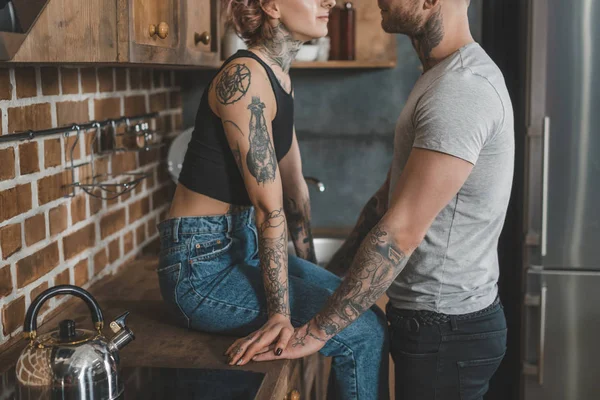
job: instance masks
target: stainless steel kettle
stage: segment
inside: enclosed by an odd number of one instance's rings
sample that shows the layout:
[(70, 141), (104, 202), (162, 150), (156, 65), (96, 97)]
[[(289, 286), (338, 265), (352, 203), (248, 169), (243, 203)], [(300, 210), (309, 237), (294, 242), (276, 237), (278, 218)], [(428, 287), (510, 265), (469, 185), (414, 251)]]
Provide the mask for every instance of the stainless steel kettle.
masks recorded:
[[(101, 334), (104, 321), (101, 309), (95, 299), (86, 290), (70, 285), (59, 285), (43, 292), (33, 301), (27, 312), (24, 324), (24, 336), (30, 342), (22, 352), (16, 366), (16, 374), (20, 399), (60, 399), (113, 400), (118, 398), (123, 394), (124, 386), (118, 374), (119, 360), (119, 351), (134, 339), (134, 333), (125, 326), (125, 320), (129, 312), (124, 313), (109, 324), (115, 335), (110, 341)], [(58, 329), (37, 337), (37, 315), (44, 302), (57, 295), (72, 295), (83, 299), (90, 310), (96, 331), (76, 328), (74, 320), (64, 320), (59, 323)]]

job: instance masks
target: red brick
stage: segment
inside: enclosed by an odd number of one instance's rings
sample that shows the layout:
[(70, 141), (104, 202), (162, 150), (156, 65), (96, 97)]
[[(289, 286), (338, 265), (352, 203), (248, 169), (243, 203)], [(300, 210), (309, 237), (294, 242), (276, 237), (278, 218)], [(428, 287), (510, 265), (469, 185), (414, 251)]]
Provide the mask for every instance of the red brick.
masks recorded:
[(15, 77), (17, 93), (17, 97), (20, 98), (33, 97), (37, 96), (37, 92), (36, 77), (35, 68), (31, 67), (16, 67), (15, 70)]
[(59, 95), (60, 84), (58, 74), (58, 69), (54, 67), (41, 67), (40, 70), (41, 79), (42, 87), (42, 95)]
[(146, 190), (150, 191), (152, 189), (155, 187), (155, 180), (153, 171), (150, 171), (149, 175), (148, 176), (145, 180), (145, 184)]
[(149, 204), (149, 197), (146, 197), (133, 203), (129, 207), (129, 224), (131, 224), (138, 220), (149, 213), (150, 209)]
[(120, 257), (120, 239), (116, 239), (111, 242), (110, 243), (108, 248), (109, 254), (109, 261), (111, 264), (118, 260)]
[(149, 237), (153, 237), (154, 236), (158, 233), (157, 228), (156, 218), (151, 218), (147, 223), (147, 230)]
[(8, 148), (0, 150), (0, 181), (11, 179), (15, 178), (15, 156), (13, 148)]
[(70, 284), (70, 272), (69, 268), (68, 268), (63, 271), (55, 276), (54, 281), (54, 285), (56, 286), (61, 285), (65, 285)]
[(70, 171), (64, 171), (53, 175), (43, 178), (38, 181), (38, 196), (39, 204), (42, 205), (65, 196), (70, 193), (70, 189), (67, 185), (71, 183)]
[(164, 86), (167, 87), (167, 88), (172, 86), (171, 71), (166, 71), (163, 77), (164, 77)]
[(0, 222), (1, 222), (28, 211), (32, 208), (32, 201), (31, 184), (20, 185), (0, 192)]
[(182, 105), (181, 94), (179, 91), (174, 91), (170, 93), (170, 108), (181, 108)]
[(13, 301), (5, 306), (2, 312), (2, 318), (3, 332), (6, 337), (15, 331), (23, 325), (25, 317), (25, 298), (26, 297), (22, 296), (17, 299)]
[(153, 193), (153, 209), (157, 209), (168, 203), (171, 199), (170, 192), (170, 190), (168, 186), (166, 186), (158, 190)]
[(119, 231), (124, 228), (126, 223), (125, 212), (125, 208), (121, 208), (106, 215), (102, 218), (100, 222), (101, 234), (101, 238), (103, 239)]
[(125, 255), (132, 251), (134, 246), (133, 240), (134, 240), (132, 230), (124, 235), (123, 241), (124, 243), (124, 255)]
[[(45, 282), (39, 285), (31, 291), (30, 296), (31, 301), (34, 301), (41, 293), (47, 289), (48, 289), (48, 282)], [(41, 314), (48, 310), (50, 306), (49, 302), (45, 302), (41, 309), (39, 313)]]
[(153, 112), (158, 112), (163, 111), (168, 108), (167, 107), (167, 97), (166, 93), (158, 93), (150, 96), (149, 101), (150, 99), (150, 111)]
[(122, 152), (112, 156), (112, 171), (113, 175), (129, 172), (137, 168), (137, 161), (134, 152)]
[(143, 224), (136, 229), (136, 244), (139, 248), (141, 246), (144, 241), (145, 243), (146, 237), (145, 225)]
[(127, 69), (125, 68), (116, 68), (115, 70), (116, 86), (116, 90), (119, 91), (123, 91), (127, 89)]
[(44, 168), (49, 168), (58, 166), (62, 164), (62, 156), (60, 138), (50, 139), (44, 141)]
[(22, 245), (21, 236), (21, 224), (13, 224), (0, 228), (0, 246), (2, 249), (2, 254), (4, 259), (6, 259), (21, 249)]
[(158, 88), (162, 87), (162, 78), (163, 72), (159, 70), (153, 70), (152, 72), (153, 80), (153, 84), (154, 88)]
[(39, 130), (48, 129), (52, 127), (51, 111), (49, 103), (44, 103), (40, 104), (35, 104), (27, 106), (8, 108), (8, 129), (9, 133), (31, 130)]
[(129, 73), (130, 87), (132, 90), (136, 90), (141, 88), (141, 70), (134, 68), (135, 69), (130, 69)]
[(59, 255), (57, 242), (54, 242), (33, 254), (17, 262), (17, 286), (21, 288), (35, 281), (51, 271), (53, 269), (59, 264)]
[(28, 247), (46, 238), (46, 233), (45, 218), (44, 214), (39, 214), (27, 219), (24, 224), (25, 236), (25, 242)]
[(125, 115), (132, 116), (140, 115), (146, 113), (146, 104), (144, 95), (139, 95), (137, 96), (130, 96), (125, 98)]
[(66, 68), (62, 67), (61, 72), (62, 94), (79, 94), (79, 68)]
[(75, 265), (74, 270), (74, 284), (77, 286), (82, 286), (86, 283), (87, 283), (89, 279), (88, 276), (88, 261), (89, 260), (85, 259)]
[(99, 86), (99, 92), (110, 92), (114, 91), (113, 76), (113, 68), (108, 67), (104, 68), (99, 68), (97, 71)]
[(64, 256), (66, 261), (71, 258), (89, 248), (94, 246), (96, 237), (95, 234), (95, 228), (93, 222), (85, 227), (63, 238)]
[(0, 68), (0, 100), (10, 100), (12, 96), (12, 85), (10, 81), (10, 76), (9, 72), (10, 70), (6, 68)]
[(177, 114), (172, 117), (173, 119), (173, 129), (176, 131), (182, 130), (183, 126), (183, 123), (182, 114)]
[(151, 88), (152, 84), (152, 70), (146, 69), (142, 69), (141, 72), (141, 84), (142, 88), (149, 89)]
[(52, 236), (60, 233), (64, 231), (67, 227), (67, 206), (63, 204), (50, 210), (49, 215), (50, 235)]
[(39, 172), (40, 168), (39, 167), (38, 142), (28, 142), (23, 144), (19, 145), (20, 171), (21, 175), (31, 174), (32, 173)]
[(87, 217), (86, 212), (87, 194), (82, 194), (72, 199), (71, 204), (71, 217), (73, 225), (79, 222), (84, 221)]
[(6, 266), (0, 269), (0, 298), (4, 297), (10, 294), (13, 288), (12, 283), (12, 278), (10, 270), (10, 266)]
[[(75, 123), (85, 123), (90, 120), (89, 115), (88, 105), (88, 101), (67, 101), (63, 102), (56, 103), (57, 121), (58, 126), (69, 126)], [(73, 138), (75, 135), (73, 133)]]
[(80, 70), (81, 82), (83, 93), (95, 93), (97, 90), (97, 83), (96, 72), (95, 68), (92, 67), (88, 68), (83, 68)]
[[(90, 205), (90, 215), (94, 215), (98, 213), (103, 207), (103, 203), (102, 199), (92, 196), (91, 195), (89, 199)], [(96, 189), (93, 193), (100, 195), (101, 193), (100, 189)]]
[(108, 261), (105, 248), (101, 250), (95, 254), (94, 259), (94, 274), (97, 275), (107, 266)]
[(97, 121), (103, 120), (117, 118), (121, 116), (121, 99), (116, 97), (115, 98), (97, 99), (94, 102), (95, 115), (94, 116)]

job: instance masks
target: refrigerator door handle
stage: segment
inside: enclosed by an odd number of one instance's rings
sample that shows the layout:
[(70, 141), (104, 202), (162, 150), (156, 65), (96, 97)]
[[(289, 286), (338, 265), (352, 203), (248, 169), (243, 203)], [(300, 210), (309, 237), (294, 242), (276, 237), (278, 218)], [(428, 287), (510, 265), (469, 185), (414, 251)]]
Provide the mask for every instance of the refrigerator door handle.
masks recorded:
[(538, 383), (541, 387), (544, 382), (545, 343), (546, 319), (547, 286), (544, 284), (541, 288), (540, 296), (530, 295), (526, 295), (525, 300), (525, 306), (540, 306), (539, 336), (538, 359), (537, 366), (524, 362), (523, 369), (524, 374), (529, 375), (537, 375)]
[(550, 117), (546, 116), (543, 121), (543, 151), (542, 184), (542, 205), (541, 238), (541, 256), (544, 257), (547, 253), (547, 243), (548, 221), (548, 192), (549, 170), (550, 121)]

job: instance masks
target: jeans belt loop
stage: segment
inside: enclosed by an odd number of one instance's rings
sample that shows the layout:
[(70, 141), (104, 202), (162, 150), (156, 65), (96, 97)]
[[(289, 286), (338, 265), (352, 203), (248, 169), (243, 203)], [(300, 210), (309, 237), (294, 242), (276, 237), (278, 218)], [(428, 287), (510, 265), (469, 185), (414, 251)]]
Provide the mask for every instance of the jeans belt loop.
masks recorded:
[(451, 315), (450, 318), (450, 322), (452, 331), (456, 331), (460, 328), (458, 328), (457, 319), (455, 315)]
[(178, 243), (179, 241), (179, 228), (181, 219), (179, 218), (175, 218), (174, 220), (173, 218), (172, 231), (172, 240), (174, 243)]

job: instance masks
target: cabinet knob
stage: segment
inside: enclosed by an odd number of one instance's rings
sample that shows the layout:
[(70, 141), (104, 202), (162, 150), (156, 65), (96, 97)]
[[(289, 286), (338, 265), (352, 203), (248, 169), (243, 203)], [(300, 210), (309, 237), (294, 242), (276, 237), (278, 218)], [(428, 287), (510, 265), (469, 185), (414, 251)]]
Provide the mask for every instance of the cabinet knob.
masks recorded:
[(288, 393), (288, 394), (285, 399), (286, 400), (300, 400), (301, 398), (300, 392), (297, 390), (295, 389)]
[(164, 39), (168, 36), (169, 31), (169, 27), (167, 23), (165, 22), (160, 22), (157, 26), (153, 24), (151, 24), (150, 23), (148, 33), (149, 31), (149, 36), (152, 37), (156, 35), (158, 35), (159, 38)]
[(208, 45), (209, 44), (211, 40), (211, 35), (207, 32), (205, 31), (201, 34), (195, 33), (194, 38), (196, 46), (197, 44), (201, 42), (206, 45)]

